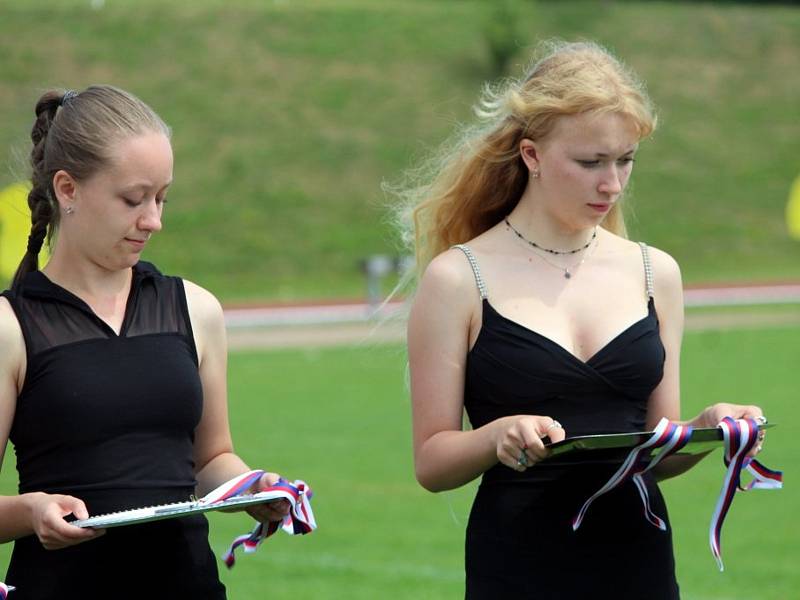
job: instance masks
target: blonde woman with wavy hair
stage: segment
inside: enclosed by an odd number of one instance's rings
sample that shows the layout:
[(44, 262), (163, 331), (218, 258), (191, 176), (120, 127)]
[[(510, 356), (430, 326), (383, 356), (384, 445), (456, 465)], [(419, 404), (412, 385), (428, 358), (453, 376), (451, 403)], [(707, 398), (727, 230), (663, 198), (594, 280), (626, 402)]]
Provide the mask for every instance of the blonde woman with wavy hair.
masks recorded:
[[(550, 43), (525, 77), (486, 90), (478, 111), (482, 121), (432, 163), (427, 180), (404, 193), (412, 206), (417, 262), (421, 275), (408, 326), (416, 477), (430, 491), (453, 489), (482, 476), (466, 532), (466, 597), (496, 598), (512, 592), (526, 598), (640, 597), (678, 599), (670, 528), (656, 480), (680, 474), (698, 461), (697, 457), (670, 457), (644, 476), (653, 512), (666, 520), (663, 531), (644, 520), (637, 487), (630, 481), (597, 500), (581, 529), (573, 531), (572, 520), (583, 504), (620, 466), (611, 458), (568, 463), (551, 457), (544, 444), (579, 435), (652, 430), (662, 417), (679, 420), (679, 357), (683, 324), (682, 284), (678, 265), (667, 253), (627, 240), (620, 206), (640, 142), (654, 131), (657, 119), (642, 83), (610, 53), (594, 43)], [(686, 423), (713, 428), (724, 416), (760, 418), (759, 407), (716, 404)], [(462, 430), (462, 412), (466, 409), (472, 429)]]

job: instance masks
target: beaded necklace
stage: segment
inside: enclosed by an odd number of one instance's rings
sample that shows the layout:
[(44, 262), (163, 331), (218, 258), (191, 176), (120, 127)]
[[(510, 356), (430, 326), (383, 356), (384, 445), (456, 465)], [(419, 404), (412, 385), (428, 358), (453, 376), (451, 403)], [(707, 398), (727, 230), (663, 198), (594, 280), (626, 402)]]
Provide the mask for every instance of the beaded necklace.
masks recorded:
[[(573, 250), (565, 251), (561, 251), (544, 248), (532, 241), (526, 238), (512, 226), (507, 217), (504, 220), (505, 224), (516, 234), (519, 239), (525, 242), (534, 248), (555, 255), (569, 255), (578, 253), (589, 248), (596, 239), (597, 227), (595, 227), (592, 235), (587, 243), (583, 246)], [(552, 262), (544, 255), (536, 253), (534, 254), (550, 266), (563, 272), (565, 278), (570, 279), (574, 270), (578, 268), (588, 259), (592, 252), (591, 251), (584, 254), (580, 261), (573, 265), (569, 265), (565, 267)]]
[(595, 239), (597, 232), (597, 227), (595, 227), (592, 235), (586, 244), (576, 249), (563, 251), (545, 248), (530, 240), (523, 236), (518, 230), (513, 227), (506, 216), (504, 219), (505, 224), (522, 240), (531, 246), (539, 250), (555, 255), (566, 255), (575, 254), (588, 248)]

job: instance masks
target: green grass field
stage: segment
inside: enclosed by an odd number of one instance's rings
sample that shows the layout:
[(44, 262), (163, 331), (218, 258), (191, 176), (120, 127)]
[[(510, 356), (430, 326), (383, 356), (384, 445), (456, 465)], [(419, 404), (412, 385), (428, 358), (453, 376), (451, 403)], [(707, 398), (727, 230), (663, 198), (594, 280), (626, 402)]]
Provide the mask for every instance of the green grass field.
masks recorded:
[(108, 1), (96, 11), (88, 0), (0, 0), (0, 188), (26, 173), (15, 152), (25, 158), (34, 101), (47, 86), (81, 87), (94, 82), (111, 82), (136, 92), (160, 111), (173, 128), (177, 174), (162, 232), (146, 253), (165, 270), (200, 282), (227, 300), (357, 296), (365, 292), (357, 261), (370, 253), (397, 254), (397, 237), (389, 222), (381, 181), (392, 181), (451, 133), (455, 122), (468, 120), (482, 82), (500, 75), (491, 58), (488, 33), (510, 45), (509, 73), (517, 73), (537, 40), (557, 36), (568, 39), (589, 38), (611, 46), (646, 79), (661, 115), (661, 129), (640, 153), (634, 177), (632, 235), (675, 254), (688, 281), (800, 278), (800, 245), (787, 237), (783, 214), (790, 184), (800, 173), (800, 122), (797, 118), (800, 76), (800, 9), (771, 3), (607, 2), (583, 1), (539, 2), (507, 0), (505, 14), (494, 2), (460, 1), (297, 0), (289, 2), (246, 0)]
[[(239, 453), (252, 465), (280, 471), (290, 478), (303, 477), (316, 489), (313, 504), (320, 528), (310, 536), (294, 538), (278, 533), (254, 555), (241, 555), (234, 570), (222, 574), (232, 599), (269, 598), (457, 598), (463, 596), (462, 559), (463, 532), (474, 486), (439, 495), (424, 492), (413, 479), (410, 440), (410, 407), (404, 385), (406, 354), (401, 347), (363, 345), (355, 348), (233, 353), (229, 364), (232, 426)], [(686, 334), (683, 365), (684, 416), (715, 400), (760, 403), (777, 428), (770, 432), (763, 459), (768, 466), (785, 470), (786, 489), (738, 494), (725, 525), (722, 541), (726, 572), (718, 573), (708, 548), (707, 527), (724, 472), (719, 450), (685, 476), (663, 483), (675, 535), (679, 579), (686, 600), (785, 600), (796, 596), (800, 581), (796, 565), (800, 549), (800, 521), (796, 513), (800, 497), (792, 472), (798, 461), (795, 421), (799, 418), (796, 363), (800, 348), (800, 327)], [(212, 515), (212, 547), (219, 555), (233, 537), (248, 530), (252, 524), (245, 515)], [(16, 478), (10, 449), (0, 480), (2, 493), (13, 493)], [(0, 565), (6, 565), (10, 546), (0, 546)]]

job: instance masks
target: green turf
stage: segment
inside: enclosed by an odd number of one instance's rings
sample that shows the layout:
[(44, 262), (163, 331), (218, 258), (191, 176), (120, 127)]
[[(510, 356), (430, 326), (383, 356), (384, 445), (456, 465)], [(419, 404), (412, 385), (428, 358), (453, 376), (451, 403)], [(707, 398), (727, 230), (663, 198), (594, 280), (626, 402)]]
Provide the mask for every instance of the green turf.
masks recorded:
[(516, 72), (535, 40), (554, 36), (595, 39), (611, 46), (645, 77), (661, 113), (661, 129), (641, 150), (634, 180), (632, 234), (676, 255), (688, 281), (800, 278), (800, 245), (787, 237), (783, 212), (791, 181), (800, 174), (800, 123), (796, 114), (800, 91), (800, 9), (771, 3), (563, 2), (504, 1), (505, 10), (492, 9), (493, 3), (470, 1), (377, 0), (264, 2), (253, 0), (106, 1), (102, 10), (92, 10), (90, 0), (0, 0), (0, 188), (25, 172), (11, 153), (25, 154), (34, 100), (45, 87), (57, 85), (80, 87), (95, 81), (110, 82), (135, 91), (159, 110), (174, 129), (176, 181), (167, 210), (164, 232), (155, 238), (145, 256), (216, 291), (223, 299), (357, 296), (365, 292), (357, 261), (368, 253), (396, 254), (396, 237), (388, 221), (380, 182), (393, 179), (451, 132), (455, 122), (467, 119), (481, 83), (499, 74), (489, 46), (510, 51), (509, 72)]
[(698, 412), (705, 405), (716, 402), (732, 402), (761, 405), (769, 419), (779, 426), (770, 432), (761, 458), (767, 467), (785, 470), (785, 489), (778, 491), (754, 491), (738, 494), (728, 515), (722, 537), (723, 556), (726, 572), (718, 574), (708, 548), (708, 525), (724, 473), (721, 453), (717, 451), (685, 476), (663, 483), (674, 528), (679, 577), (687, 599), (765, 598), (780, 600), (794, 597), (800, 587), (800, 577), (795, 567), (800, 547), (800, 524), (796, 512), (800, 497), (793, 474), (799, 458), (796, 440), (796, 422), (799, 417), (797, 361), (800, 356), (800, 329), (796, 327), (778, 329), (693, 333), (685, 337), (682, 366), (685, 416)]
[[(320, 529), (312, 535), (296, 539), (279, 533), (253, 555), (241, 555), (234, 571), (222, 573), (232, 600), (260, 597), (268, 590), (271, 598), (457, 598), (463, 594), (462, 559), (463, 532), (471, 500), (472, 486), (440, 495), (428, 494), (415, 483), (412, 470), (410, 435), (410, 409), (404, 384), (405, 354), (401, 347), (363, 345), (357, 348), (233, 353), (230, 362), (231, 421), (238, 452), (252, 465), (277, 470), (290, 478), (303, 477), (315, 488), (314, 506)], [(718, 573), (708, 548), (707, 527), (724, 471), (718, 451), (690, 473), (664, 483), (674, 530), (679, 577), (686, 600), (790, 599), (800, 587), (796, 563), (800, 533), (795, 509), (800, 503), (791, 468), (798, 464), (795, 421), (799, 419), (796, 364), (800, 351), (800, 327), (751, 331), (688, 333), (685, 339), (683, 364), (684, 416), (714, 401), (760, 403), (777, 428), (770, 432), (763, 458), (767, 466), (786, 470), (786, 489), (779, 491), (757, 491), (738, 495), (726, 522), (722, 540), (726, 572)], [(219, 555), (234, 536), (247, 531), (252, 523), (244, 515), (212, 515), (212, 547)], [(0, 489), (8, 493), (15, 488), (14, 456), (10, 452), (0, 479)], [(9, 545), (0, 547), (0, 565), (7, 564)]]

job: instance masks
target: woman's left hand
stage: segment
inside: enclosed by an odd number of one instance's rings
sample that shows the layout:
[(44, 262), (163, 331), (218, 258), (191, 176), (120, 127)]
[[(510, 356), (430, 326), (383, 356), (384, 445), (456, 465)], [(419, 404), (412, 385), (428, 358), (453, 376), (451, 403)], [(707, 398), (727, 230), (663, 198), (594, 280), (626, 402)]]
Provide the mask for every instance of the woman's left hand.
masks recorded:
[[(246, 511), (254, 518), (260, 522), (265, 523), (272, 521), (281, 521), (289, 512), (290, 508), (290, 504), (286, 499), (281, 499), (276, 501), (255, 505), (247, 508)], [(251, 493), (256, 493), (265, 489), (278, 482), (280, 478), (279, 474), (267, 472), (251, 487)]]
[[(728, 417), (735, 419), (743, 419), (748, 418), (753, 419), (760, 425), (766, 423), (762, 410), (759, 406), (749, 405), (740, 405), (725, 403), (718, 403), (706, 408), (691, 424), (700, 427), (715, 428), (723, 418)], [(758, 442), (747, 455), (754, 458), (762, 449), (766, 435), (766, 433), (762, 428), (759, 432)]]

